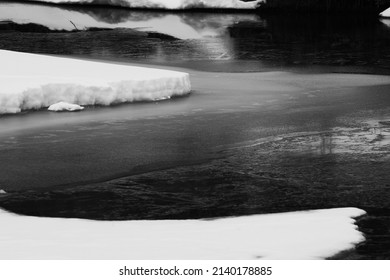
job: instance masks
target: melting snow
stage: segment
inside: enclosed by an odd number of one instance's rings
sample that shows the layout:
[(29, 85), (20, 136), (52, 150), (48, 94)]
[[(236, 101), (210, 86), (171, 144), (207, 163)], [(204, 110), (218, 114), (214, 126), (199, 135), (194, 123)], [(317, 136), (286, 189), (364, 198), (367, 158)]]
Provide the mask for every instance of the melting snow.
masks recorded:
[(88, 61), (82, 60), (41, 55), (22, 53), (0, 50), (0, 60), (2, 64), (0, 71), (0, 113), (17, 113), (24, 110), (44, 108), (61, 101), (73, 104), (88, 105), (109, 105), (117, 103), (140, 101), (153, 101), (188, 94), (191, 89), (188, 73), (148, 68)]
[(7, 259), (253, 259), (257, 258), (270, 259), (316, 259), (329, 257), (341, 251), (353, 248), (355, 244), (364, 240), (362, 233), (358, 231), (352, 217), (363, 215), (365, 211), (355, 208), (332, 209), (237, 217), (211, 220), (169, 220), (147, 221), (98, 221), (78, 219), (45, 218), (16, 215), (0, 209), (0, 259)]

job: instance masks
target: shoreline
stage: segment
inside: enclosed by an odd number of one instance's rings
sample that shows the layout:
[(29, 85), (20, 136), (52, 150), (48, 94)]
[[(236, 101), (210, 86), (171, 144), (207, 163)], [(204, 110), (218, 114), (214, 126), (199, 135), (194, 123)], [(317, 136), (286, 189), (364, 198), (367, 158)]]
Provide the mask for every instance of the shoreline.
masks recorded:
[[(191, 71), (195, 73), (200, 72), (218, 73), (245, 74), (279, 72), (284, 73), (307, 74), (344, 74), (361, 75), (384, 76), (390, 76), (390, 70), (376, 67), (358, 66), (354, 65), (348, 66), (316, 65), (310, 65), (270, 66), (261, 66), (261, 69), (255, 65), (248, 70), (248, 64), (255, 64), (259, 61), (253, 60), (236, 60), (232, 61), (224, 60), (202, 60), (178, 62), (172, 62), (166, 61), (160, 62), (152, 60), (127, 59), (123, 57), (106, 57), (86, 55), (66, 55), (60, 54), (42, 53), (42, 55), (47, 55), (55, 57), (72, 58), (95, 62), (112, 63), (123, 65), (132, 65), (141, 67), (145, 67), (185, 72)], [(245, 67), (239, 65), (245, 63)], [(237, 66), (230, 67), (230, 65), (237, 65)]]
[[(117, 5), (82, 3), (69, 3), (65, 2), (61, 3), (52, 3), (38, 0), (31, 3), (37, 5), (60, 7), (76, 7), (78, 8), (86, 6), (92, 8), (107, 8), (141, 11), (163, 12), (176, 13), (191, 13), (195, 12), (214, 13), (228, 13), (246, 14), (275, 15), (275, 14), (284, 15), (298, 14), (303, 15), (310, 15), (314, 14), (321, 15), (333, 15), (344, 16), (347, 11), (349, 15), (358, 16), (365, 18), (370, 18), (379, 17), (381, 13), (390, 7), (390, 2), (386, 9), (384, 5), (380, 8), (371, 6), (361, 7), (362, 3), (357, 4), (352, 10), (350, 5), (345, 4), (341, 6), (337, 0), (337, 4), (333, 4), (333, 8), (331, 8), (332, 4), (328, 3), (324, 3), (320, 8), (298, 3), (299, 4), (294, 3), (283, 5), (274, 0), (275, 3), (268, 4), (262, 7), (248, 8), (233, 8), (215, 7), (217, 8), (200, 7), (173, 9), (154, 7), (131, 7), (124, 5)], [(27, 0), (17, 0), (16, 2), (32, 4)], [(9, 3), (13, 1), (5, 1)]]
[[(365, 213), (362, 209), (350, 208), (327, 209), (263, 215), (255, 215), (208, 220), (191, 220), (143, 221), (113, 221), (109, 222), (95, 221), (88, 221), (80, 219), (53, 219), (34, 217), (19, 216), (0, 209), (0, 220), (11, 225), (3, 230), (3, 238), (0, 242), (2, 248), (0, 259), (84, 259), (226, 259), (322, 259), (340, 250), (351, 248), (364, 239), (362, 233), (356, 230), (353, 220)], [(17, 243), (3, 242), (9, 239), (17, 240)], [(184, 245), (179, 247), (172, 246), (178, 242)], [(23, 228), (29, 229), (26, 236)], [(296, 250), (304, 245), (305, 250)], [(32, 223), (38, 226), (30, 228)]]
[(107, 8), (119, 10), (138, 11), (143, 11), (161, 13), (191, 13), (195, 12), (214, 13), (221, 13), (244, 14), (256, 14), (256, 9), (244, 8), (196, 8), (168, 9), (164, 8), (152, 7), (131, 7), (123, 5), (94, 4), (88, 3), (53, 3), (42, 1), (36, 1), (32, 2), (28, 0), (21, 0), (11, 1), (7, 0), (3, 2), (17, 2), (23, 4), (29, 4), (43, 6), (62, 7), (77, 8), (79, 9), (84, 7), (87, 8)]

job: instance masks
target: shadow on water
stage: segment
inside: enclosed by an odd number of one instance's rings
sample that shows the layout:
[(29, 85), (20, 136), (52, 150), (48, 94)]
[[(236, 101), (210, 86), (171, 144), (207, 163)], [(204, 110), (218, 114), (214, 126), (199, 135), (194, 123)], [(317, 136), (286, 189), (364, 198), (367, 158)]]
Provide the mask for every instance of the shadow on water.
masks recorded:
[[(137, 60), (148, 63), (176, 65), (204, 70), (234, 72), (261, 71), (273, 68), (308, 68), (313, 69), (326, 66), (333, 71), (390, 73), (390, 29), (387, 19), (342, 16), (260, 16), (255, 14), (225, 13), (168, 13), (92, 7), (77, 8), (5, 3), (0, 6), (0, 48), (19, 51), (67, 55), (75, 55), (129, 61)], [(12, 9), (26, 12), (16, 16)], [(47, 14), (56, 15), (54, 19), (47, 18), (43, 20)], [(30, 17), (33, 12), (37, 17)]]
[(380, 64), (381, 60), (389, 57), (390, 53), (386, 47), (390, 42), (390, 28), (378, 20), (371, 20), (366, 18), (352, 17), (281, 17), (273, 16), (254, 23), (241, 22), (229, 27), (230, 37), (235, 38), (234, 51), (240, 59), (263, 59), (282, 64), (301, 64), (306, 65), (310, 64), (339, 65), (350, 65), (363, 66)]

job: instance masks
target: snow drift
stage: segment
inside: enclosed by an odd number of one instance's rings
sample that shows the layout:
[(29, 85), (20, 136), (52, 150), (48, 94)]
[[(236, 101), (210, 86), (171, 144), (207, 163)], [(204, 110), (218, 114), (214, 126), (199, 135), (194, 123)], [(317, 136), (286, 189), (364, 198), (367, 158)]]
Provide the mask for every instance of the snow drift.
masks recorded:
[(23, 110), (38, 109), (46, 107), (59, 102), (64, 102), (81, 105), (108, 105), (126, 102), (163, 100), (170, 97), (188, 94), (191, 89), (189, 75), (186, 73), (148, 68), (96, 62), (81, 60), (23, 53), (0, 50), (0, 60), (2, 64), (0, 71), (0, 113), (17, 113)]
[(80, 4), (105, 5), (126, 7), (133, 8), (143, 8), (166, 9), (172, 10), (185, 9), (199, 8), (218, 9), (255, 9), (259, 3), (263, 2), (265, 0), (257, 0), (246, 2), (238, 0), (34, 0), (37, 2), (43, 2), (61, 4)]
[(363, 215), (365, 211), (355, 208), (334, 209), (247, 216), (210, 220), (171, 220), (149, 221), (96, 221), (79, 219), (43, 218), (15, 215), (0, 209), (0, 259), (164, 259), (316, 259), (329, 257), (341, 251), (353, 248), (355, 244), (364, 240), (362, 233), (358, 231), (352, 218)]

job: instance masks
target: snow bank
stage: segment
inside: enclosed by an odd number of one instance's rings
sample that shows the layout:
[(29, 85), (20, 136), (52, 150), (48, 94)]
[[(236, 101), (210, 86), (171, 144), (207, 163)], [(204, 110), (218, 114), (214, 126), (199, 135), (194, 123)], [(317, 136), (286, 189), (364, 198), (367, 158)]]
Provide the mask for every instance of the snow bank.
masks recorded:
[(380, 14), (382, 17), (390, 17), (390, 8), (386, 10)]
[(56, 7), (40, 5), (13, 3), (0, 3), (0, 21), (10, 21), (20, 24), (26, 24), (30, 23), (42, 25), (52, 30), (59, 30), (72, 31), (77, 29), (82, 30), (90, 28), (126, 28), (135, 29), (145, 32), (155, 32), (169, 35), (181, 39), (195, 39), (222, 36), (226, 31), (226, 27), (240, 21), (256, 21), (257, 17), (253, 14), (227, 14), (225, 13), (207, 14), (207, 20), (203, 20), (205, 15), (199, 15), (199, 18), (193, 15), (189, 18), (186, 14), (144, 13), (146, 12), (126, 13), (122, 10), (110, 10), (107, 14), (98, 12), (101, 10), (92, 9), (72, 10), (59, 6)]
[(79, 111), (84, 109), (85, 108), (76, 104), (72, 104), (65, 102), (59, 102), (54, 104), (50, 106), (49, 106), (48, 110), (51, 111), (61, 112), (62, 111)]
[(17, 113), (24, 110), (44, 108), (61, 101), (81, 105), (109, 105), (117, 103), (140, 101), (149, 101), (160, 100), (167, 97), (189, 94), (191, 88), (188, 74), (180, 72), (96, 62), (73, 59), (23, 53), (0, 50), (0, 60), (2, 64), (0, 68), (0, 113)]
[(153, 8), (175, 10), (179, 9), (202, 8), (214, 8), (218, 9), (222, 8), (227, 9), (255, 9), (259, 3), (264, 2), (264, 0), (256, 0), (248, 2), (244, 2), (239, 0), (33, 0), (31, 1), (53, 3), (59, 4), (62, 3), (71, 4), (94, 4), (103, 5), (118, 6), (136, 8)]
[(150, 221), (97, 221), (77, 219), (44, 218), (15, 215), (0, 209), (0, 259), (7, 259), (253, 259), (257, 258), (270, 259), (315, 259), (329, 257), (341, 251), (353, 248), (356, 243), (363, 241), (363, 235), (358, 231), (352, 218), (363, 215), (365, 211), (355, 208), (333, 209), (250, 216), (209, 220), (172, 220)]

